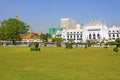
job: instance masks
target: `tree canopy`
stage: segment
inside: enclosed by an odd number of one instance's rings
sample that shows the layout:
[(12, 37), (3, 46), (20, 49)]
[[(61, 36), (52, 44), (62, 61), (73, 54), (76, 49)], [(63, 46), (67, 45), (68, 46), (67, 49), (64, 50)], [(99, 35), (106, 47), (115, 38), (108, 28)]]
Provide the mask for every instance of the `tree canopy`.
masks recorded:
[(42, 33), (40, 36), (40, 38), (42, 41), (43, 42), (48, 42), (48, 38), (51, 38), (50, 34), (47, 33), (45, 34)]
[(28, 29), (29, 31), (29, 26), (25, 23), (17, 19), (11, 18), (7, 19), (9, 20), (5, 20), (1, 22), (0, 29), (0, 39), (3, 40), (10, 41), (14, 41), (21, 40), (22, 39), (22, 35), (26, 33), (27, 33)]

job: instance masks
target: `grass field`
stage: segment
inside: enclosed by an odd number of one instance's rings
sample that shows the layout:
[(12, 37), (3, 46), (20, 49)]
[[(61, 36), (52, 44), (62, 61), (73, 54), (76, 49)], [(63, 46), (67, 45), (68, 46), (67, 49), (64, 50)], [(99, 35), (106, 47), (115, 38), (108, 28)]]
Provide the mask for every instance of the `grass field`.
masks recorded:
[(35, 52), (31, 51), (30, 51), (29, 47), (0, 47), (0, 80), (120, 80), (120, 52), (116, 54), (113, 52), (113, 48), (107, 48), (109, 49), (101, 48), (90, 48), (86, 49), (82, 48), (76, 48), (70, 49), (51, 47), (42, 47), (40, 52), (38, 51)]

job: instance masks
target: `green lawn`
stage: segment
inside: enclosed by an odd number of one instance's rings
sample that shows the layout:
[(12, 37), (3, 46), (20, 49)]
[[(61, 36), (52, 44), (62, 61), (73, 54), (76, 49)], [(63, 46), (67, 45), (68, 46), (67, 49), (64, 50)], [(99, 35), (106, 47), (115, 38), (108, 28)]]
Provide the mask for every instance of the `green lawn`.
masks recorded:
[(0, 80), (120, 80), (120, 52), (116, 54), (113, 52), (113, 48), (107, 48), (109, 49), (101, 48), (90, 48), (86, 49), (78, 47), (78, 48), (69, 49), (52, 47), (42, 47), (40, 53), (39, 51), (33, 52), (35, 51), (30, 51), (30, 48), (28, 47), (0, 47)]

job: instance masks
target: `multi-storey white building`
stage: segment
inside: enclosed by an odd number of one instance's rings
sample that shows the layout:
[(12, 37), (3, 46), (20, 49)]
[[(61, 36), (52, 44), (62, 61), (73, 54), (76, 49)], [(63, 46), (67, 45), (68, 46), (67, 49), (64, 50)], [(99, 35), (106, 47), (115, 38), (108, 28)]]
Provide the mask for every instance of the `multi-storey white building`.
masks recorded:
[[(72, 38), (72, 40), (73, 38), (75, 42), (80, 42), (80, 40), (81, 38), (83, 42), (86, 42), (86, 40), (94, 39), (98, 41), (99, 42), (101, 42), (103, 40), (115, 40), (115, 39), (120, 37), (120, 27), (117, 27), (113, 26), (112, 28), (106, 27), (108, 26), (104, 23), (103, 23), (99, 20), (92, 20), (91, 22), (83, 26), (83, 25), (78, 24), (76, 27), (76, 29), (72, 29), (66, 28), (68, 29), (63, 29), (63, 31), (58, 31), (56, 34), (56, 36), (60, 35), (58, 36), (66, 40), (67, 41)], [(66, 26), (67, 28), (67, 25)]]
[(75, 21), (69, 18), (64, 18), (60, 20), (61, 28), (66, 29), (75, 29), (76, 28), (76, 24)]
[(108, 29), (108, 33), (109, 39), (115, 39), (119, 37), (120, 37), (120, 27), (113, 26), (113, 27)]

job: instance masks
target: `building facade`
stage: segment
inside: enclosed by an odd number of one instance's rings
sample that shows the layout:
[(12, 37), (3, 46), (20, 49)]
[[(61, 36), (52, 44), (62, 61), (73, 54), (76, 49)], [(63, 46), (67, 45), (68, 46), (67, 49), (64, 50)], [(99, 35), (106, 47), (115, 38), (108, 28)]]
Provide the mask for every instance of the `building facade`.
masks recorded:
[(64, 29), (62, 28), (49, 28), (49, 35), (50, 33), (51, 37), (55, 37), (56, 35), (57, 30), (58, 31), (62, 31)]
[[(81, 26), (80, 24), (76, 26), (76, 29), (68, 29), (70, 28), (65, 29), (65, 28), (61, 31), (57, 31), (56, 34), (57, 34), (56, 37), (58, 36), (62, 38), (63, 38), (67, 43), (69, 39), (74, 39), (74, 43), (75, 42), (77, 43), (82, 41), (83, 42), (87, 42), (85, 41), (93, 39), (99, 42), (103, 41), (104, 40), (108, 41), (109, 40), (115, 40), (115, 39), (120, 37), (120, 27), (114, 27), (116, 26), (110, 27), (112, 28), (107, 27), (107, 25), (99, 20), (92, 20), (90, 23), (86, 24), (83, 26), (83, 25)], [(62, 23), (61, 25), (63, 25)]]

